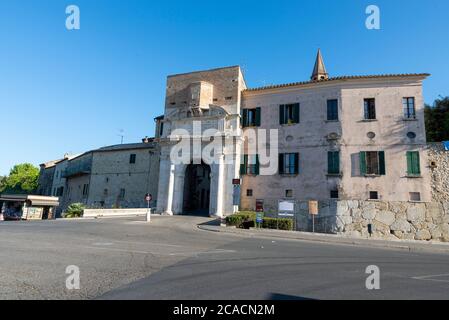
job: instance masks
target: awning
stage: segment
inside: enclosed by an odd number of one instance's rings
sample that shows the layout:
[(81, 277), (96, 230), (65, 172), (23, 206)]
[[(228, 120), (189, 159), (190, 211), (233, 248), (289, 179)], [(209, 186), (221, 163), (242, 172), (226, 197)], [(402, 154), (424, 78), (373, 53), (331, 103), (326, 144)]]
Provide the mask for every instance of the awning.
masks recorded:
[(59, 206), (59, 202), (58, 201), (54, 201), (36, 200), (31, 200), (31, 206), (46, 206), (55, 207)]
[(59, 198), (57, 197), (44, 196), (30, 195), (2, 195), (4, 194), (0, 195), (0, 201), (13, 202), (29, 202), (31, 206), (46, 206), (55, 207), (59, 206)]

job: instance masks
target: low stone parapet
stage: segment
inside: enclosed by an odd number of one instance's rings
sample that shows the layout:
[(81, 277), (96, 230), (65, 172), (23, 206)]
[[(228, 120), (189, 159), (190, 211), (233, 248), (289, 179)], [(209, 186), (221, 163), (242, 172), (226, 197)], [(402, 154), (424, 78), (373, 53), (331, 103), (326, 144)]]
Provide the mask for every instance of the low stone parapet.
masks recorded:
[(144, 208), (137, 208), (135, 209), (85, 209), (84, 212), (83, 217), (86, 218), (111, 217), (115, 217), (138, 216), (146, 216), (148, 209)]

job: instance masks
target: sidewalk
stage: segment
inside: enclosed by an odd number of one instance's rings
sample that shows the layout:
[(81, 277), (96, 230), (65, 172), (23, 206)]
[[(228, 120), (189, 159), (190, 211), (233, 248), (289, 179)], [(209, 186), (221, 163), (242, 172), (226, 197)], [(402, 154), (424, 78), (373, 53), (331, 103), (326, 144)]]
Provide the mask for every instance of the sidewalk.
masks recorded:
[(250, 237), (277, 238), (325, 243), (336, 244), (350, 245), (377, 248), (385, 248), (406, 250), (412, 252), (449, 253), (449, 243), (420, 241), (404, 240), (392, 240), (370, 239), (348, 237), (341, 235), (322, 234), (291, 231), (285, 231), (265, 229), (249, 229), (251, 230), (238, 229), (234, 227), (229, 227), (206, 224), (198, 225), (199, 229), (207, 231), (234, 234)]

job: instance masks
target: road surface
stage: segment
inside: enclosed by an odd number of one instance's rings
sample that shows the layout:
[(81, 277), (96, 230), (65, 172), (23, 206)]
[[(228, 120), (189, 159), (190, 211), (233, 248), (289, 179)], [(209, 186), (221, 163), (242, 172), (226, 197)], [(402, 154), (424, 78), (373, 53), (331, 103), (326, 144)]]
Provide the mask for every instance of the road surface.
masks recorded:
[[(88, 220), (71, 220), (24, 222), (0, 222), (0, 299), (212, 299), (216, 300), (243, 299), (449, 299), (449, 254), (442, 254), (362, 247), (347, 245), (316, 243), (303, 241), (248, 237), (200, 230), (196, 226), (201, 223), (209, 223), (211, 219), (198, 217), (154, 217), (150, 226), (140, 218), (123, 218)], [(80, 267), (80, 290), (67, 290), (66, 285), (66, 268), (71, 265)], [(376, 265), (380, 271), (380, 290), (367, 290), (365, 283), (368, 276), (365, 272), (369, 265)]]

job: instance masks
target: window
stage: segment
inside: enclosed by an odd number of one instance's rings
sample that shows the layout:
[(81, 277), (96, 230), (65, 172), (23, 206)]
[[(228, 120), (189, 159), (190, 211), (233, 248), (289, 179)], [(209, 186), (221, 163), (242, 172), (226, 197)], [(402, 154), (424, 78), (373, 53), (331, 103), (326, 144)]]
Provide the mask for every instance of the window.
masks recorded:
[(164, 124), (163, 122), (160, 123), (159, 132), (159, 136), (161, 137), (163, 136)]
[(334, 100), (327, 100), (327, 120), (330, 121), (337, 121), (338, 119), (338, 100), (336, 99), (332, 99)]
[(231, 96), (227, 96), (229, 97), (225, 97), (225, 100), (231, 100), (234, 98)]
[(256, 127), (260, 126), (261, 122), (261, 109), (259, 106), (258, 108), (252, 109), (242, 109), (242, 115), (241, 119), (242, 123), (242, 127)]
[(258, 155), (243, 155), (243, 156), (240, 167), (240, 174), (243, 175), (259, 175), (259, 159)]
[(370, 191), (369, 195), (369, 199), (372, 200), (378, 200), (379, 198), (378, 192), (376, 191)]
[(62, 197), (64, 193), (64, 187), (61, 187), (57, 188), (56, 192), (56, 196), (58, 197)]
[(364, 119), (367, 120), (375, 120), (376, 118), (376, 112), (375, 103), (375, 99), (371, 98), (369, 99), (364, 99)]
[(125, 197), (125, 189), (121, 188), (123, 189), (120, 189), (119, 196), (118, 195), (119, 200), (123, 200)]
[(288, 198), (293, 198), (293, 190), (288, 189), (288, 190), (285, 191), (285, 197)]
[(108, 196), (108, 189), (104, 189), (104, 196)]
[(409, 195), (410, 201), (414, 201), (418, 202), (421, 201), (421, 194), (418, 192), (410, 192)]
[(247, 197), (252, 197), (253, 195), (253, 190), (251, 189), (247, 189), (246, 193)]
[(87, 196), (89, 191), (89, 184), (84, 184), (83, 187), (83, 196)]
[(416, 119), (415, 100), (415, 98), (413, 97), (405, 97), (407, 98), (403, 98), (403, 104), (404, 118), (407, 119)]
[(406, 153), (407, 161), (407, 174), (411, 176), (415, 175), (416, 176), (421, 174), (420, 167), (420, 156), (418, 151), (410, 151)]
[(283, 154), (279, 154), (279, 174), (288, 175), (294, 175), (299, 173), (299, 154), (297, 153), (287, 153)]
[(340, 174), (340, 152), (338, 151), (332, 151), (328, 152), (328, 174)]
[(135, 164), (136, 162), (136, 154), (131, 154), (130, 157), (129, 163), (131, 164)]
[(294, 104), (280, 105), (280, 123), (281, 125), (286, 124), (295, 124), (300, 122), (300, 105), (301, 104), (298, 103)]
[(337, 190), (331, 190), (330, 193), (330, 198), (333, 199), (338, 199), (339, 197), (339, 191)]
[(386, 175), (385, 162), (385, 155), (384, 151), (378, 151), (380, 152), (374, 151), (375, 152), (369, 151), (371, 152), (360, 152), (360, 171), (361, 175)]

